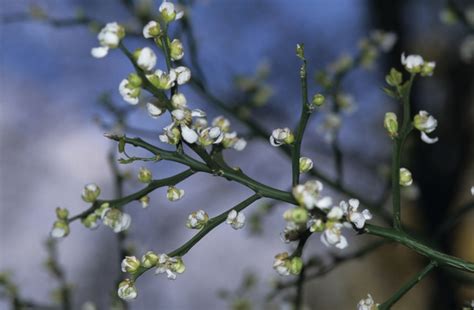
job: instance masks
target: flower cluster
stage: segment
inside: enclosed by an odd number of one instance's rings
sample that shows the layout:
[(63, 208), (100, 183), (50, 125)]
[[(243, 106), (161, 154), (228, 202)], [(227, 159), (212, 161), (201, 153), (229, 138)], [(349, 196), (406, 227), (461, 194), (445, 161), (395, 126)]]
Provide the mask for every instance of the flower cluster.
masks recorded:
[[(181, 257), (170, 257), (165, 254), (157, 254), (152, 251), (149, 251), (142, 256), (141, 260), (134, 256), (128, 256), (123, 259), (121, 265), (122, 272), (128, 273), (133, 275), (144, 269), (156, 268), (155, 274), (159, 274), (166, 273), (168, 279), (176, 280), (177, 274), (182, 274), (185, 270), (185, 266)], [(137, 296), (137, 291), (133, 281), (130, 279), (126, 279), (120, 283), (118, 289), (118, 296), (125, 300), (135, 299)]]
[(283, 252), (276, 255), (274, 260), (273, 267), (278, 274), (282, 276), (294, 275), (298, 275), (301, 271), (303, 266), (303, 262), (301, 258), (297, 256), (291, 257), (287, 252)]
[(418, 55), (410, 55), (406, 56), (402, 52), (401, 58), (401, 62), (402, 64), (408, 72), (413, 73), (419, 73), (423, 76), (430, 76), (433, 74), (436, 64), (436, 63), (432, 61), (428, 62), (424, 60), (422, 56)]
[[(293, 189), (293, 195), (299, 206), (290, 208), (284, 212), (283, 217), (287, 223), (282, 234), (282, 240), (286, 243), (299, 240), (303, 232), (308, 230), (312, 233), (316, 232), (321, 233), (320, 241), (327, 246), (334, 246), (340, 249), (343, 249), (348, 246), (347, 239), (343, 236), (341, 231), (343, 227), (352, 228), (359, 230), (364, 228), (366, 221), (372, 219), (372, 215), (369, 210), (359, 211), (360, 201), (356, 199), (349, 199), (348, 202), (342, 200), (338, 206), (334, 206), (330, 197), (321, 195), (323, 188), (322, 182), (317, 181), (308, 181), (304, 184), (297, 185)], [(287, 253), (278, 254), (273, 268), (281, 275), (295, 274), (291, 272), (291, 260)]]
[(109, 49), (113, 48), (117, 48), (120, 43), (120, 41), (124, 38), (125, 34), (125, 29), (120, 25), (115, 22), (106, 24), (104, 28), (100, 31), (97, 37), (99, 41), (100, 47), (92, 48), (91, 53), (93, 57), (97, 58), (101, 58), (105, 57), (108, 53)]
[(198, 210), (198, 211), (191, 213), (188, 217), (188, 218), (186, 222), (186, 227), (187, 227), (191, 229), (199, 229), (203, 228), (206, 224), (208, 222), (209, 218), (208, 214), (204, 211), (202, 210)]

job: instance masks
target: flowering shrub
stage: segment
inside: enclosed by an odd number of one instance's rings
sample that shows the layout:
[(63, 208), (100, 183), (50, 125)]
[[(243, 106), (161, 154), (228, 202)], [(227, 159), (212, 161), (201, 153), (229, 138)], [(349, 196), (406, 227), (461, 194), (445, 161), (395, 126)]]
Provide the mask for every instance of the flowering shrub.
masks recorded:
[[(144, 186), (136, 192), (113, 199), (103, 199), (99, 186), (91, 182), (82, 189), (82, 198), (90, 207), (76, 215), (70, 215), (68, 209), (56, 208), (57, 220), (52, 224), (51, 238), (64, 238), (71, 234), (73, 223), (79, 221), (88, 229), (94, 229), (101, 223), (124, 238), (123, 233), (134, 225), (133, 218), (125, 212), (125, 206), (134, 201), (139, 201), (144, 209), (150, 205), (149, 194), (159, 188), (167, 188), (166, 197), (170, 202), (186, 199), (185, 190), (178, 184), (197, 173), (204, 173), (239, 183), (254, 192), (248, 198), (213, 217), (201, 209), (191, 210), (183, 222), (187, 228), (198, 231), (191, 239), (174, 250), (165, 253), (164, 249), (150, 250), (144, 253), (124, 255), (120, 268), (126, 276), (117, 286), (116, 295), (123, 300), (121, 305), (136, 298), (147, 298), (140, 295), (135, 284), (144, 273), (166, 274), (167, 279), (174, 280), (186, 269), (184, 260), (187, 253), (217, 226), (226, 223), (236, 230), (244, 229), (247, 222), (246, 209), (263, 198), (285, 203), (288, 207), (282, 214), (287, 226), (280, 228), (282, 242), (296, 245), (292, 251), (275, 254), (273, 268), (279, 276), (298, 278), (283, 285), (298, 287), (295, 308), (301, 308), (301, 293), (306, 270), (311, 265), (302, 258), (309, 237), (317, 236), (325, 246), (343, 250), (350, 244), (345, 235), (351, 231), (361, 235), (373, 235), (386, 241), (399, 243), (426, 257), (428, 264), (404, 286), (385, 301), (375, 301), (370, 294), (353, 304), (358, 309), (388, 309), (435, 268), (449, 268), (474, 273), (474, 263), (441, 252), (414, 237), (412, 233), (404, 228), (401, 218), (402, 207), (400, 196), (401, 187), (413, 186), (414, 175), (401, 165), (404, 144), (408, 136), (419, 132), (422, 141), (428, 144), (436, 143), (439, 138), (433, 136), (438, 123), (435, 117), (426, 111), (411, 112), (410, 93), (414, 81), (433, 76), (437, 63), (425, 60), (421, 55), (401, 55), (401, 66), (396, 63), (386, 76), (386, 94), (401, 103), (403, 112), (399, 114), (388, 111), (381, 122), (393, 144), (391, 176), (392, 210), (389, 214), (343, 186), (341, 154), (337, 138), (344, 113), (351, 113), (356, 107), (353, 97), (338, 90), (341, 78), (354, 68), (371, 66), (379, 53), (389, 51), (396, 42), (396, 34), (376, 31), (361, 41), (357, 57), (344, 56), (316, 75), (321, 92), (309, 96), (307, 61), (303, 44), (296, 45), (296, 55), (300, 61), (301, 100), (299, 121), (294, 128), (287, 123), (267, 134), (250, 119), (226, 108), (233, 116), (255, 130), (255, 135), (267, 139), (269, 147), (277, 147), (289, 156), (292, 166), (291, 187), (283, 190), (262, 183), (226, 162), (225, 151), (246, 152), (247, 139), (232, 129), (230, 120), (223, 116), (209, 118), (206, 112), (192, 107), (186, 97), (186, 87), (195, 87), (219, 105), (218, 99), (213, 99), (184, 61), (188, 52), (179, 39), (170, 37), (170, 29), (186, 18), (186, 13), (171, 2), (164, 0), (153, 15), (153, 20), (147, 20), (139, 33), (146, 40), (143, 47), (132, 51), (127, 48), (127, 28), (116, 22), (106, 23), (98, 33), (98, 47), (91, 48), (91, 56), (102, 59), (112, 52), (121, 52), (133, 67), (133, 71), (119, 83), (118, 91), (126, 103), (136, 107), (143, 106), (152, 119), (170, 117), (170, 122), (152, 142), (115, 132), (107, 133), (105, 137), (117, 142), (118, 162), (125, 165), (137, 162), (176, 162), (187, 168), (181, 172), (170, 177), (156, 179), (150, 170), (144, 167), (139, 168), (137, 179)], [(337, 181), (330, 180), (315, 169), (312, 159), (301, 155), (302, 143), (309, 120), (316, 113), (322, 113), (324, 117), (318, 131), (335, 150)], [(239, 79), (238, 84), (250, 94), (256, 105), (264, 104), (271, 94), (261, 79)], [(347, 200), (338, 201), (323, 192), (326, 185), (332, 187), (348, 196)], [(129, 156), (131, 146), (150, 152), (150, 157)], [(166, 68), (157, 68), (157, 60), (164, 57)], [(301, 178), (303, 174), (309, 175), (305, 182)]]

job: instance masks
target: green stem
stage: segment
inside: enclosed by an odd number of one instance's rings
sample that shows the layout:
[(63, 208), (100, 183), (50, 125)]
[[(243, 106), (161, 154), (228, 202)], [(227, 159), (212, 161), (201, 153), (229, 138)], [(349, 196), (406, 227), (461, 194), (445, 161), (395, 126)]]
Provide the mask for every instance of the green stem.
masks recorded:
[(400, 182), (401, 155), (402, 153), (405, 140), (411, 130), (410, 94), (415, 75), (416, 74), (412, 74), (407, 82), (407, 89), (400, 95), (402, 95), (401, 99), (403, 107), (403, 121), (401, 129), (399, 131), (398, 138), (395, 138), (393, 142), (392, 163), (391, 173), (392, 177), (392, 199), (393, 221), (393, 227), (398, 230), (402, 230), (401, 211)]
[(299, 163), (301, 151), (301, 145), (304, 135), (304, 134), (311, 112), (309, 109), (308, 97), (307, 80), (307, 64), (305, 59), (303, 59), (303, 63), (300, 70), (301, 89), (302, 95), (302, 104), (300, 120), (295, 134), (295, 140), (292, 149), (292, 186), (296, 186), (299, 182), (300, 174)]
[(234, 169), (222, 168), (216, 173), (205, 164), (190, 157), (184, 154), (170, 151), (166, 151), (148, 143), (139, 138), (130, 138), (107, 134), (106, 137), (116, 141), (120, 141), (120, 139), (124, 139), (125, 143), (150, 151), (153, 155), (159, 155), (162, 159), (180, 163), (189, 167), (194, 171), (199, 171), (223, 177), (227, 179), (241, 184), (249, 188), (264, 197), (270, 198), (297, 205), (297, 203), (293, 196), (290, 192), (283, 191), (263, 184), (247, 176), (239, 169)]
[(464, 271), (474, 273), (474, 263), (452, 256), (446, 254), (438, 251), (420, 242), (403, 232), (392, 228), (388, 228), (367, 224), (365, 227), (365, 232), (371, 235), (373, 235), (397, 242), (411, 249), (435, 262), (440, 266), (447, 266)]
[(416, 285), (434, 269), (438, 264), (432, 260), (427, 266), (406, 283), (397, 291), (386, 301), (378, 306), (378, 310), (385, 310), (389, 309), (409, 291)]
[[(166, 254), (170, 257), (183, 256), (190, 250), (204, 237), (214, 229), (226, 220), (229, 212), (233, 210), (239, 212), (243, 210), (254, 202), (262, 197), (256, 193), (245, 200), (236, 205), (230, 209), (224, 212), (217, 216), (210, 219), (205, 226), (188, 241), (178, 248)], [(143, 273), (152, 268), (146, 268), (142, 267), (133, 276), (134, 280), (140, 277)]]

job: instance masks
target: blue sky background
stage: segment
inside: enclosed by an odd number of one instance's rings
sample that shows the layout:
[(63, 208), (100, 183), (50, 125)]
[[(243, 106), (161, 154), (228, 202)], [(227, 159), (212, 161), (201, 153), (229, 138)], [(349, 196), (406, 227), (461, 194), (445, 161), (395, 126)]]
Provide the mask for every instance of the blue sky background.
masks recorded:
[[(93, 121), (98, 112), (96, 98), (105, 91), (110, 91), (114, 100), (125, 106), (118, 93), (118, 83), (133, 70), (127, 60), (115, 49), (103, 61), (92, 58), (89, 50), (97, 44), (96, 36), (85, 27), (55, 28), (41, 22), (30, 21), (0, 26), (1, 109), (0, 120), (1, 154), (1, 207), (0, 268), (14, 270), (14, 279), (21, 284), (23, 295), (47, 302), (49, 292), (54, 286), (40, 267), (45, 254), (40, 242), (47, 237), (56, 206), (68, 207), (73, 214), (86, 208), (79, 196), (82, 186), (92, 181), (101, 185), (105, 198), (113, 195), (106, 163), (106, 152), (111, 145)], [(252, 74), (263, 60), (271, 64), (269, 81), (276, 91), (268, 106), (256, 112), (266, 128), (293, 126), (299, 113), (299, 61), (295, 56), (295, 43), (304, 42), (311, 75), (345, 52), (354, 53), (359, 40), (376, 26), (370, 16), (366, 0), (267, 1), (197, 0), (191, 12), (195, 35), (199, 45), (199, 59), (213, 93), (229, 101), (235, 94), (232, 78), (238, 74)], [(220, 288), (232, 289), (238, 285), (242, 270), (258, 270), (264, 284), (274, 275), (271, 266), (274, 255), (286, 249), (274, 228), (283, 227), (282, 208), (267, 220), (268, 228), (261, 239), (251, 238), (246, 231), (235, 232), (227, 227), (220, 227), (186, 256), (187, 272), (174, 283), (148, 274), (138, 284), (140, 296), (132, 309), (150, 309), (158, 304), (178, 309), (216, 309), (225, 306), (214, 294)], [(342, 147), (347, 154), (347, 185), (374, 198), (378, 196), (383, 185), (375, 166), (388, 162), (390, 149), (382, 124), (383, 114), (397, 106), (382, 93), (384, 71), (378, 69), (371, 71), (356, 70), (343, 85), (354, 96), (358, 105), (357, 111), (346, 119), (341, 133)], [(240, 185), (222, 183), (210, 176), (197, 176), (182, 183), (188, 199), (174, 204), (165, 201), (163, 189), (152, 195), (152, 208), (143, 211), (135, 204), (126, 210), (134, 216), (131, 234), (139, 254), (149, 249), (168, 252), (193, 234), (183, 227), (188, 213), (201, 207), (213, 215), (237, 202), (248, 194)], [(104, 306), (114, 276), (117, 272), (114, 235), (106, 228), (91, 233), (75, 222), (70, 238), (60, 243), (61, 258), (71, 282), (76, 283), (76, 305), (89, 299)], [(435, 50), (445, 42), (447, 31), (438, 21), (437, 9), (441, 7), (442, 1), (419, 1), (406, 7), (406, 22), (413, 26), (403, 41), (410, 43), (409, 54)], [(26, 12), (32, 3), (40, 5), (53, 17), (72, 16), (79, 6), (90, 16), (105, 21), (130, 22), (130, 17), (119, 1), (59, 1), (3, 1), (0, 5), (2, 15)], [(239, 165), (252, 176), (280, 188), (288, 187), (291, 167), (285, 158), (266, 143), (256, 141), (251, 143), (243, 155), (229, 152), (229, 160)], [(371, 290), (376, 297), (383, 298), (397, 282), (385, 286), (366, 283), (358, 287), (355, 278), (342, 284), (334, 278), (327, 280), (346, 297), (334, 301), (329, 289), (315, 301), (318, 306), (341, 309), (348, 301), (353, 304)], [(331, 153), (316, 131), (320, 116), (308, 128), (308, 142), (304, 150), (322, 170), (332, 173)], [(158, 133), (168, 120), (151, 120), (143, 109), (131, 116), (132, 125), (154, 130)], [(191, 106), (204, 108), (212, 118), (220, 113), (188, 89), (182, 88)], [(155, 170), (156, 177), (166, 176), (182, 168), (160, 163)], [(389, 59), (398, 59), (398, 55), (390, 54), (379, 59), (378, 68), (385, 70), (391, 65), (399, 67), (399, 62), (388, 64)], [(131, 38), (124, 41), (129, 48), (143, 47), (144, 41)], [(315, 253), (325, 253), (317, 237), (310, 245)], [(433, 98), (426, 104), (435, 110), (442, 104)], [(418, 35), (428, 27), (434, 31), (423, 36)], [(428, 88), (438, 83), (431, 79), (425, 82)], [(360, 275), (365, 266), (356, 266), (356, 274)], [(311, 95), (319, 89), (310, 83)], [(136, 173), (139, 165), (128, 168)], [(455, 30), (451, 40), (459, 36)], [(324, 292), (323, 285), (315, 287)]]

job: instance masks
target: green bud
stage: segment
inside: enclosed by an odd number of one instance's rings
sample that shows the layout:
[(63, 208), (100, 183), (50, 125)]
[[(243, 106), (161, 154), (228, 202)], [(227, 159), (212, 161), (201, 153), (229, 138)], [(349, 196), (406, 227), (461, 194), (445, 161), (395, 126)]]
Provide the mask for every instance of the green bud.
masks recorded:
[(121, 267), (122, 272), (127, 272), (131, 274), (136, 273), (140, 267), (140, 261), (134, 256), (127, 256), (122, 260)]
[(296, 52), (297, 58), (298, 56), (301, 60), (305, 60), (304, 49), (304, 44), (297, 44), (296, 47)]
[(399, 86), (402, 82), (402, 73), (393, 68), (392, 68), (390, 72), (385, 78), (386, 82), (391, 86), (395, 86), (393, 87)]
[(293, 134), (293, 133), (290, 132), (284, 140), (285, 143), (288, 144), (292, 144), (294, 142), (295, 138)]
[(142, 197), (139, 200), (142, 205), (143, 208), (147, 208), (149, 205), (150, 201), (150, 197), (146, 195)]
[(69, 212), (66, 208), (62, 208), (58, 207), (57, 209), (56, 207), (56, 214), (58, 219), (63, 220), (67, 220), (68, 218)]
[(142, 260), (142, 266), (146, 268), (150, 268), (154, 266), (155, 266), (158, 261), (158, 256), (152, 251), (148, 251), (147, 253), (143, 255)]
[(177, 60), (182, 59), (183, 55), (184, 57), (184, 52), (182, 43), (177, 39), (174, 39), (170, 44), (170, 55), (173, 60)]
[(142, 80), (139, 75), (135, 73), (130, 73), (128, 77), (129, 85), (133, 87), (133, 88), (137, 88), (141, 87), (142, 83)]
[(291, 274), (296, 275), (300, 274), (304, 264), (303, 263), (302, 259), (299, 257), (293, 257), (291, 260), (290, 267), (289, 269)]
[(400, 182), (399, 182), (401, 186), (409, 186), (413, 183), (412, 176), (411, 172), (408, 169), (404, 168), (400, 168)]
[(313, 167), (313, 163), (311, 159), (306, 157), (301, 157), (299, 161), (299, 167), (300, 173), (304, 173), (310, 171)]
[(139, 170), (138, 177), (139, 181), (143, 183), (150, 183), (152, 180), (152, 172), (148, 169), (144, 167), (141, 167)]
[(310, 227), (310, 231), (313, 232), (320, 232), (324, 231), (325, 227), (325, 223), (320, 219), (316, 219), (312, 224)]
[(308, 218), (308, 212), (305, 208), (299, 207), (292, 209), (291, 216), (291, 220), (297, 224), (302, 224), (307, 222)]
[(390, 137), (393, 139), (394, 138), (398, 136), (398, 126), (397, 117), (395, 113), (391, 112), (387, 112), (385, 115), (384, 122), (384, 126), (388, 132)]
[(92, 229), (96, 228), (98, 224), (97, 223), (98, 217), (95, 213), (91, 213), (93, 214), (89, 214), (85, 219), (84, 217), (81, 221), (83, 225), (87, 228)]
[(96, 184), (92, 183), (91, 184), (87, 184), (84, 188), (82, 192), (82, 199), (86, 202), (91, 203), (95, 201), (98, 197), (100, 194), (100, 189)]
[(51, 236), (54, 238), (59, 238), (66, 237), (69, 233), (70, 231), (69, 226), (67, 222), (63, 220), (59, 220), (55, 222), (54, 221), (53, 228), (51, 231)]
[(186, 268), (185, 267), (184, 263), (181, 257), (175, 257), (176, 261), (177, 260), (174, 264), (173, 262), (172, 268), (171, 266), (172, 271), (176, 272), (180, 274), (184, 272)]
[(325, 97), (321, 94), (317, 93), (319, 94), (315, 94), (312, 99), (312, 104), (316, 106), (321, 106), (323, 105), (325, 101)]

